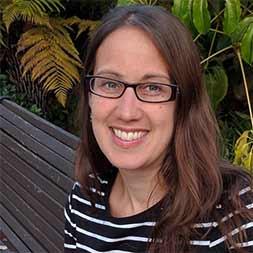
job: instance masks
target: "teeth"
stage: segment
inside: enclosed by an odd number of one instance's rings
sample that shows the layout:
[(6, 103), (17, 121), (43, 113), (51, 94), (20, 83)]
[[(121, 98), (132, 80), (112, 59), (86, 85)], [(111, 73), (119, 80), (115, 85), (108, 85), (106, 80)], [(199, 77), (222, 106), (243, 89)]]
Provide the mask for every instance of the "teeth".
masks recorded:
[(121, 139), (126, 141), (130, 141), (134, 140), (139, 139), (144, 136), (145, 132), (141, 131), (137, 132), (138, 131), (134, 132), (128, 132), (122, 131), (118, 129), (114, 129), (113, 127), (113, 131), (115, 135)]

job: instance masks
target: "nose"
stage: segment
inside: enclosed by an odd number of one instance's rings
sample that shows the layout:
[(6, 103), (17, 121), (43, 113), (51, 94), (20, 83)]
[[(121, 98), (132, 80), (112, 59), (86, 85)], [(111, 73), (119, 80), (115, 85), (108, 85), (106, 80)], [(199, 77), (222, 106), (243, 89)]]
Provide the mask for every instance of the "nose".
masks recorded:
[(127, 121), (138, 120), (141, 116), (141, 109), (140, 105), (141, 101), (137, 100), (139, 99), (137, 98), (133, 88), (128, 87), (125, 91), (123, 95), (118, 100), (118, 104), (117, 109), (118, 115), (121, 120)]

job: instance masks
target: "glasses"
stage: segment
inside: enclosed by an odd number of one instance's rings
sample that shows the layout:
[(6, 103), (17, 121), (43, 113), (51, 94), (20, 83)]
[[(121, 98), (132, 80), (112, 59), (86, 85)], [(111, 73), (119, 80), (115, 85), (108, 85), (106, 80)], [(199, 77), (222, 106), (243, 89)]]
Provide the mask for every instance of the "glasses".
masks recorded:
[(175, 100), (177, 93), (179, 93), (179, 89), (177, 85), (173, 84), (167, 84), (156, 82), (147, 82), (132, 84), (117, 80), (100, 76), (93, 76), (89, 75), (86, 77), (88, 81), (89, 85), (89, 91), (94, 94), (101, 97), (115, 99), (120, 98), (128, 87), (133, 88), (136, 96), (140, 101), (151, 103), (159, 103), (171, 101)]

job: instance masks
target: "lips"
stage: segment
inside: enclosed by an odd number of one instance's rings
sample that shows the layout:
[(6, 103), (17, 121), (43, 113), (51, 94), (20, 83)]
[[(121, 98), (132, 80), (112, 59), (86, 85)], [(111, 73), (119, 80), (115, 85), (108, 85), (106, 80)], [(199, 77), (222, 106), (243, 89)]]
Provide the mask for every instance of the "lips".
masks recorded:
[(147, 131), (125, 131), (121, 129), (113, 128), (112, 129), (112, 130), (115, 136), (116, 136), (120, 139), (124, 141), (136, 141), (140, 139), (147, 134)]

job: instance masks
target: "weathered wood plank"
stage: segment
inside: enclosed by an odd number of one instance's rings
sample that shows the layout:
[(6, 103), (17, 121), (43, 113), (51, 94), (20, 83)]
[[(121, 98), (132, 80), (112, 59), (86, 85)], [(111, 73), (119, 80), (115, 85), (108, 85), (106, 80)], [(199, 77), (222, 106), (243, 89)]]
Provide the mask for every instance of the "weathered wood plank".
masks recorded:
[(48, 223), (48, 227), (52, 227), (56, 230), (57, 230), (60, 235), (63, 236), (64, 226), (64, 221), (59, 219), (58, 217), (54, 215), (48, 207), (47, 205), (42, 205), (40, 197), (42, 195), (37, 193), (37, 197), (30, 194), (30, 192), (26, 191), (24, 186), (18, 183), (20, 183), (19, 178), (16, 177), (12, 178), (9, 174), (10, 170), (15, 172), (15, 170), (6, 160), (4, 164), (9, 166), (5, 166), (5, 170), (3, 170), (5, 176), (1, 179), (7, 184), (11, 186), (16, 191), (17, 195), (23, 199), (27, 204), (33, 208), (35, 212), (36, 212)]
[(7, 100), (3, 100), (0, 104), (0, 111), (1, 109), (1, 105), (7, 108), (35, 126), (37, 128), (41, 129), (57, 139), (66, 145), (72, 148), (72, 149), (76, 149), (77, 146), (79, 142), (79, 138), (60, 128), (47, 121), (40, 117), (32, 113), (11, 101)]
[[(64, 218), (63, 211), (63, 206), (62, 206), (58, 203), (49, 195), (39, 187), (32, 181), (15, 168), (16, 169), (10, 170), (9, 169), (8, 173), (13, 179), (18, 181), (21, 185), (22, 184), (23, 188), (32, 194), (34, 197), (39, 199), (42, 205), (46, 206), (53, 214), (61, 220), (65, 219)], [(9, 163), (5, 162), (7, 161), (2, 158), (4, 157), (0, 157), (0, 164), (1, 162), (4, 168), (0, 170), (1, 173), (5, 173), (9, 168)]]
[(1, 156), (6, 160), (14, 167), (18, 169), (21, 174), (28, 178), (37, 185), (37, 189), (38, 193), (45, 191), (48, 195), (48, 198), (51, 198), (55, 204), (51, 207), (51, 206), (48, 207), (54, 210), (54, 208), (58, 209), (58, 216), (60, 210), (60, 213), (62, 208), (65, 204), (66, 200), (66, 193), (64, 192), (46, 178), (44, 177), (30, 166), (18, 157), (16, 156), (3, 146), (1, 148)]
[[(18, 196), (15, 192), (9, 185), (5, 184), (3, 191), (1, 194), (1, 198), (3, 199), (4, 204), (9, 211), (11, 210), (13, 217), (14, 215), (17, 219), (28, 231), (30, 233), (50, 252), (61, 252), (60, 248), (63, 244), (62, 238), (56, 233), (52, 230), (49, 230), (45, 223), (37, 213), (35, 213), (33, 209)], [(1, 178), (0, 183), (4, 183)], [(12, 203), (16, 203), (14, 208)]]
[[(0, 206), (0, 215), (2, 219), (8, 226), (12, 228), (12, 229), (29, 249), (34, 253), (40, 252), (41, 253), (48, 253), (45, 248), (42, 247), (34, 238), (31, 234), (27, 232), (23, 225), (17, 220), (16, 219), (6, 207), (1, 203)], [(2, 199), (2, 195), (0, 191), (0, 198), (1, 202), (5, 202), (3, 197)], [(12, 205), (11, 208), (16, 208), (16, 207)]]
[(27, 163), (41, 174), (43, 175), (66, 192), (68, 193), (70, 191), (73, 184), (73, 179), (72, 179), (64, 174), (60, 171), (55, 168), (50, 164), (46, 161), (38, 157), (37, 156), (14, 139), (13, 139), (8, 135), (0, 130), (0, 144), (2, 144), (12, 152), (16, 155), (20, 157)]
[[(11, 228), (0, 218), (0, 227), (3, 232), (7, 237), (8, 239), (11, 243), (18, 251), (19, 252), (32, 253), (31, 251), (22, 241), (17, 235), (17, 234), (13, 232)], [(5, 250), (4, 253), (6, 252)]]
[(31, 138), (32, 138), (37, 141), (42, 145), (46, 147), (51, 150), (52, 150), (60, 156), (72, 163), (73, 163), (74, 159), (74, 153), (73, 149), (67, 146), (56, 139), (52, 136), (46, 133), (40, 129), (35, 127), (30, 123), (26, 121), (22, 118), (4, 107), (1, 107), (0, 114), (1, 117), (5, 119), (12, 124), (25, 133)]
[(0, 125), (3, 130), (7, 133), (14, 138), (24, 146), (41, 158), (51, 164), (55, 167), (68, 175), (72, 175), (73, 171), (73, 164), (71, 163), (67, 160), (57, 154), (53, 151), (42, 145), (37, 141), (32, 138), (30, 138), (28, 134), (25, 133), (7, 121), (0, 117)]

